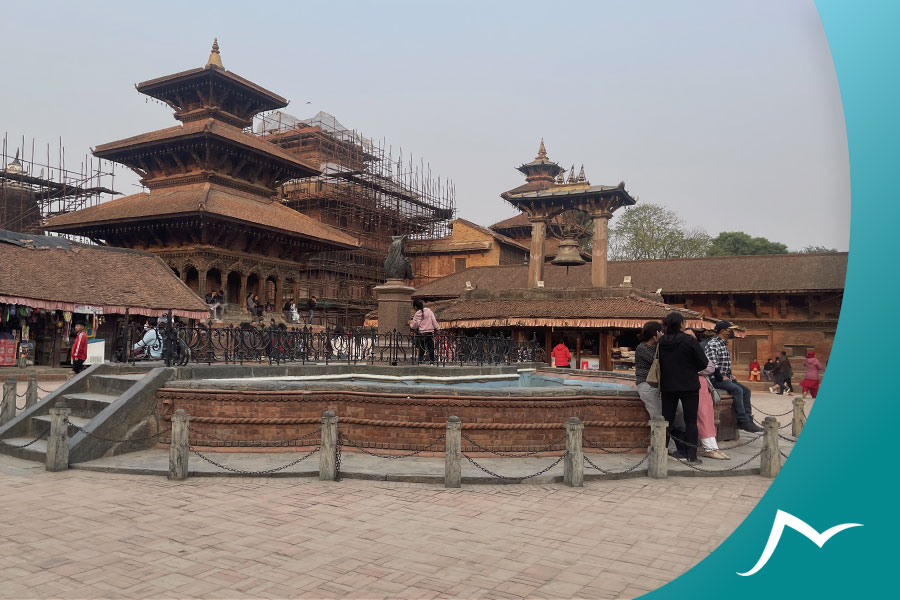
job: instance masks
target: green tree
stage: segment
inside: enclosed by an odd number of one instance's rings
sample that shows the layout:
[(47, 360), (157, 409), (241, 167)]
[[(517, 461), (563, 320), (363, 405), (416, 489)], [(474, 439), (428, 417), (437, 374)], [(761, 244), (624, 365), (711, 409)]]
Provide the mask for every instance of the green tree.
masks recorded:
[(784, 244), (771, 241), (763, 237), (753, 237), (743, 232), (722, 232), (717, 237), (712, 239), (707, 256), (728, 256), (774, 254), (788, 254), (788, 247)]
[(817, 245), (807, 245), (798, 253), (823, 253), (838, 252), (838, 250), (833, 248), (829, 248), (825, 246)]
[(623, 210), (615, 220), (609, 232), (609, 257), (614, 260), (630, 260), (701, 257), (707, 254), (710, 238), (702, 229), (687, 229), (679, 216), (673, 211), (659, 205), (649, 203), (636, 205)]

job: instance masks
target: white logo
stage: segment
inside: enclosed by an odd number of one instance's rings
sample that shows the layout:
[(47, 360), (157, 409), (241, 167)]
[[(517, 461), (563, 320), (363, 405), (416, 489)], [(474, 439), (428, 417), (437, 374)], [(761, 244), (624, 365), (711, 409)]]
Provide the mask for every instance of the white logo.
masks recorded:
[(774, 522), (768, 540), (760, 558), (756, 564), (750, 571), (736, 574), (743, 576), (751, 576), (763, 568), (777, 547), (785, 527), (789, 527), (802, 534), (813, 542), (820, 548), (832, 537), (843, 530), (854, 527), (861, 527), (863, 524), (847, 523), (834, 526), (821, 533), (802, 520), (782, 510), (777, 510)]

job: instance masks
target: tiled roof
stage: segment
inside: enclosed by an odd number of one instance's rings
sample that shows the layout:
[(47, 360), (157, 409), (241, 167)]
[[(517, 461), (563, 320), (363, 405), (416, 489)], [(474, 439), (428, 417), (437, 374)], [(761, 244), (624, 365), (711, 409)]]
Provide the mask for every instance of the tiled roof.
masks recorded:
[(160, 258), (152, 254), (132, 250), (92, 246), (70, 242), (62, 245), (51, 243), (54, 239), (47, 236), (28, 236), (32, 240), (11, 232), (0, 232), (0, 296), (26, 298), (54, 302), (150, 309), (157, 315), (169, 309), (200, 312), (208, 316), (208, 306), (184, 284)]
[(285, 206), (277, 201), (261, 201), (249, 196), (244, 196), (238, 191), (205, 183), (155, 190), (151, 194), (143, 193), (112, 200), (98, 205), (52, 218), (44, 225), (47, 230), (64, 232), (73, 231), (92, 225), (122, 221), (144, 220), (150, 217), (157, 217), (204, 213), (260, 226), (328, 243), (332, 246), (347, 248), (357, 247), (359, 242), (355, 238)]
[(541, 318), (587, 319), (594, 318), (647, 319), (661, 319), (675, 310), (683, 313), (687, 318), (700, 319), (699, 313), (683, 309), (677, 309), (664, 304), (635, 296), (586, 299), (556, 300), (460, 300), (436, 311), (436, 316), (442, 321), (500, 318)]
[[(823, 292), (844, 290), (848, 253), (766, 255), (632, 261), (612, 261), (608, 263), (608, 284), (617, 287), (627, 275), (632, 277), (632, 285), (637, 289), (653, 292), (661, 288), (663, 294), (710, 293), (726, 293)], [(427, 298), (452, 298), (461, 295), (468, 280), (475, 288), (487, 290), (520, 289), (527, 287), (527, 266), (512, 265), (492, 267), (471, 267), (427, 284), (417, 290), (416, 296)], [(545, 289), (591, 288), (591, 271), (589, 265), (571, 268), (567, 274), (565, 268), (546, 264), (544, 272)]]
[(255, 93), (260, 99), (264, 98), (271, 104), (264, 109), (267, 110), (285, 107), (288, 103), (286, 99), (232, 72), (222, 69), (208, 66), (195, 68), (141, 82), (136, 87), (138, 91), (155, 97), (154, 90), (163, 87), (186, 81), (199, 79), (203, 75), (210, 77), (222, 77)]
[(457, 218), (456, 221), (462, 222), (467, 226), (494, 238), (503, 243), (525, 250), (529, 250), (529, 247), (516, 240), (501, 234), (462, 218)]
[(184, 138), (209, 136), (223, 139), (260, 154), (267, 155), (291, 166), (306, 176), (320, 174), (319, 170), (290, 153), (273, 144), (218, 120), (212, 118), (190, 122), (99, 145), (94, 149), (93, 154), (102, 158), (112, 158), (146, 146), (150, 146), (161, 143), (168, 143)]
[(528, 219), (527, 215), (524, 213), (520, 213), (515, 216), (505, 220), (501, 221), (489, 226), (489, 229), (497, 231), (512, 228), (521, 228), (519, 227), (531, 228), (531, 224)]

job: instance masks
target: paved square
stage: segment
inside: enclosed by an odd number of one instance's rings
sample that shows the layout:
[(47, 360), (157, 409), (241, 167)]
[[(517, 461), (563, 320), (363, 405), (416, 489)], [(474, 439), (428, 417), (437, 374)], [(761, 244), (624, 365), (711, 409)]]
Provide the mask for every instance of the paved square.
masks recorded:
[[(0, 598), (444, 598), (613, 598), (637, 596), (666, 583), (700, 561), (734, 530), (771, 483), (762, 477), (635, 479), (587, 482), (582, 490), (555, 485), (478, 485), (450, 491), (436, 485), (352, 480), (321, 482), (308, 478), (270, 479), (193, 478), (177, 484), (159, 477), (74, 471), (51, 474), (35, 463), (0, 456)], [(691, 540), (688, 554), (671, 552)]]

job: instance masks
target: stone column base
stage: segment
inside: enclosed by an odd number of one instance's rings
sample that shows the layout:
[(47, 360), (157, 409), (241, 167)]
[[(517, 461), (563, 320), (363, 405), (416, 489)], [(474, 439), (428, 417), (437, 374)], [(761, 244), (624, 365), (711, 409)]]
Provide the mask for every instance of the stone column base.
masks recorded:
[(409, 333), (409, 321), (413, 313), (412, 302), (412, 296), (415, 291), (414, 287), (406, 285), (403, 279), (388, 279), (385, 284), (374, 288), (378, 301), (378, 334), (388, 333), (396, 329), (400, 333)]

